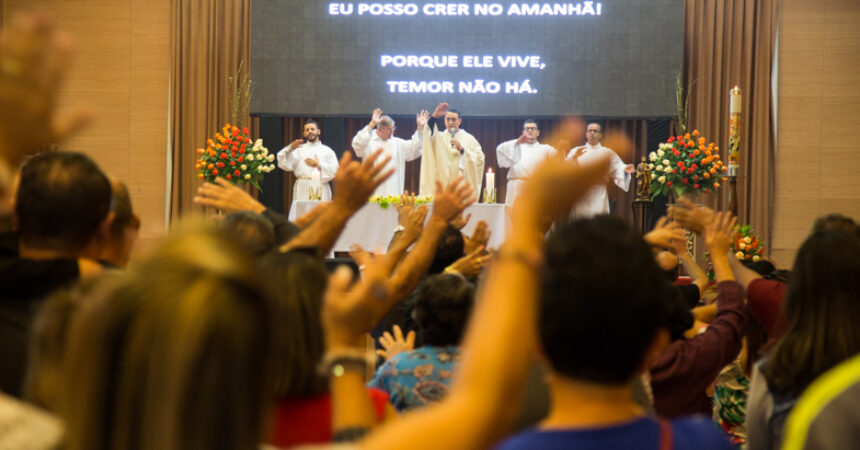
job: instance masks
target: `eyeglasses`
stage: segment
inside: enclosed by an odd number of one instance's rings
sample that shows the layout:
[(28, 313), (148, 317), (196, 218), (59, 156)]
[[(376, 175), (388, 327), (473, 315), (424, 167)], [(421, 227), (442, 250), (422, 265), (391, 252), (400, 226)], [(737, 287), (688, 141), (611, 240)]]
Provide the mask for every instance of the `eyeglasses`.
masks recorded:
[(538, 131), (538, 128), (536, 127), (524, 127), (524, 130), (527, 131)]

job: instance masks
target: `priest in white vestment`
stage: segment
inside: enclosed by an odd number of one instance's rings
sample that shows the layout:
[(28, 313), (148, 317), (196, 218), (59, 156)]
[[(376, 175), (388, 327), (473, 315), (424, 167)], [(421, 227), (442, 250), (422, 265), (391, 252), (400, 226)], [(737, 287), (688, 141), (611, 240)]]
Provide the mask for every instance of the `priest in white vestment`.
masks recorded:
[(321, 201), (329, 201), (332, 197), (330, 183), (338, 169), (339, 163), (335, 151), (320, 142), (321, 129), (316, 121), (308, 121), (303, 128), (303, 139), (298, 139), (292, 142), (277, 153), (278, 166), (285, 171), (294, 173), (296, 179), (293, 189), (293, 201), (310, 200), (310, 193), (313, 182), (314, 172), (318, 172), (321, 191)]
[(352, 142), (353, 149), (359, 158), (364, 158), (369, 156), (379, 149), (383, 149), (383, 154), (378, 158), (381, 160), (388, 156), (392, 157), (386, 170), (395, 169), (395, 173), (379, 186), (375, 191), (375, 195), (400, 195), (404, 192), (405, 180), (405, 163), (421, 157), (422, 153), (422, 137), (424, 128), (430, 116), (429, 112), (423, 111), (416, 116), (417, 129), (409, 141), (393, 136), (394, 130), (396, 129), (394, 120), (390, 117), (382, 114), (382, 110), (378, 108), (373, 111), (372, 118), (369, 124), (357, 133)]
[[(462, 121), (460, 111), (449, 107), (448, 103), (441, 103), (436, 108), (425, 127), (423, 137), (423, 153), (421, 162), (420, 195), (433, 195), (436, 191), (436, 180), (445, 187), (458, 176), (462, 176), (476, 194), (480, 197), (485, 158), (480, 144), (471, 134), (460, 128)], [(438, 125), (443, 125), (442, 131)]]
[(529, 119), (523, 123), (523, 134), (517, 139), (505, 142), (499, 145), (496, 150), (499, 167), (508, 168), (507, 177), (507, 185), (505, 199), (505, 203), (509, 211), (512, 207), (526, 180), (541, 162), (558, 154), (557, 150), (551, 146), (539, 143), (537, 139), (541, 133), (535, 120)]
[(602, 129), (601, 125), (597, 123), (592, 123), (587, 126), (586, 133), (586, 145), (573, 148), (568, 152), (566, 159), (581, 163), (586, 163), (604, 158), (608, 155), (610, 159), (610, 164), (607, 174), (607, 182), (594, 187), (575, 204), (571, 212), (571, 219), (584, 218), (589, 218), (597, 215), (609, 213), (608, 193), (605, 185), (610, 181), (624, 191), (628, 191), (632, 176), (635, 172), (635, 167), (631, 164), (625, 164), (615, 151), (601, 145)]

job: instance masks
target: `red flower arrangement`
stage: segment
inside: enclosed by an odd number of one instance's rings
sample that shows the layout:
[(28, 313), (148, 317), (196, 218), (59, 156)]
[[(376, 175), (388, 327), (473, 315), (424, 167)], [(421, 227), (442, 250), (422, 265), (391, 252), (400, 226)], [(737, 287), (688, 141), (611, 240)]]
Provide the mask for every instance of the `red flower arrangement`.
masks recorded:
[(651, 190), (652, 198), (659, 194), (668, 195), (675, 194), (678, 198), (688, 193), (696, 193), (701, 192), (708, 193), (720, 187), (720, 182), (727, 179), (724, 175), (726, 167), (720, 159), (719, 148), (712, 142), (706, 145), (706, 139), (700, 136), (698, 131), (694, 130), (692, 134), (688, 133), (682, 136), (673, 136), (659, 146), (658, 150), (652, 151), (649, 155), (650, 164), (653, 171)]
[(739, 226), (733, 238), (732, 251), (739, 260), (744, 261), (759, 261), (764, 253), (764, 243), (760, 242), (758, 238), (754, 234), (750, 225)]
[(215, 138), (207, 140), (207, 147), (203, 149), (197, 149), (198, 159), (196, 163), (197, 175), (199, 179), (212, 182), (219, 176), (235, 184), (244, 183), (249, 183), (253, 185), (259, 190), (263, 175), (274, 170), (274, 155), (269, 154), (268, 149), (264, 147), (261, 139), (252, 142), (249, 129), (245, 127), (239, 128), (228, 123), (222, 129), (220, 133), (216, 133)]

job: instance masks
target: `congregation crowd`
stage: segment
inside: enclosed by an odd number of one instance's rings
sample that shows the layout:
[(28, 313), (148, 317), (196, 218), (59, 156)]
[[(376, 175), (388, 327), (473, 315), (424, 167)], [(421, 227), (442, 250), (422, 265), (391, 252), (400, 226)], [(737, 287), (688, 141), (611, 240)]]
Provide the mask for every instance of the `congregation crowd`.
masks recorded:
[[(384, 253), (355, 247), (350, 266), (325, 259), (348, 221), (395, 172), (382, 149), (367, 151), (360, 162), (346, 151), (333, 174), (331, 199), (292, 223), (225, 179), (201, 185), (195, 201), (223, 212), (221, 220), (177, 223), (155, 251), (129, 262), (140, 225), (127, 188), (83, 153), (49, 149), (76, 128), (57, 121), (55, 106), (68, 52), (64, 35), (42, 16), (23, 15), (13, 18), (3, 31), (0, 58), (0, 302), (0, 448), (92, 450), (104, 449), (405, 448), (450, 449), (528, 449), (581, 448), (704, 449), (853, 448), (860, 437), (860, 420), (853, 400), (860, 392), (860, 227), (851, 218), (831, 213), (813, 222), (790, 271), (741, 261), (730, 251), (737, 218), (681, 198), (645, 236), (621, 219), (605, 215), (570, 221), (571, 208), (605, 182), (614, 160), (608, 157), (572, 162), (560, 155), (541, 161), (521, 183), (502, 247), (486, 247), (492, 230), (480, 222), (470, 236), (461, 231), (471, 219), (463, 212), (479, 195), (462, 176), (436, 185), (432, 204), (418, 205), (405, 194), (396, 205), (400, 226)], [(701, 236), (712, 264), (713, 281), (687, 252), (687, 229)]]

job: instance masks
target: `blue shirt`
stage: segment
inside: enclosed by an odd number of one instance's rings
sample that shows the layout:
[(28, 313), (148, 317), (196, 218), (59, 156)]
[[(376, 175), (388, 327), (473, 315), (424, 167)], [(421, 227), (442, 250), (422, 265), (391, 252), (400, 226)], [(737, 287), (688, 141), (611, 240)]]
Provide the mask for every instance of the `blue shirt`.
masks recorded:
[(367, 385), (382, 390), (388, 393), (392, 405), (400, 412), (440, 401), (447, 395), (453, 373), (460, 360), (460, 352), (457, 346), (441, 347), (426, 346), (414, 350), (397, 354), (380, 366), (373, 379)]
[[(658, 450), (660, 446), (660, 426), (654, 419), (646, 417), (630, 422), (614, 426), (565, 430), (528, 430), (503, 441), (496, 450), (545, 449), (609, 450), (618, 449)], [(735, 450), (724, 435), (709, 418), (701, 416), (671, 420), (673, 434), (672, 441), (674, 450), (705, 450), (716, 449)]]

